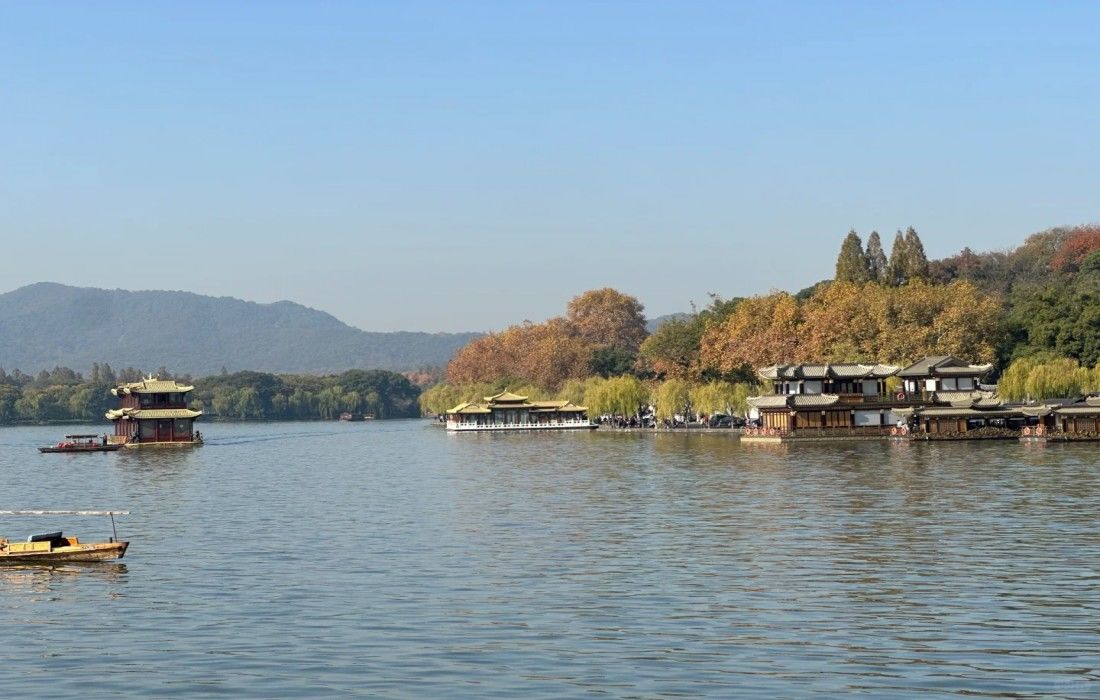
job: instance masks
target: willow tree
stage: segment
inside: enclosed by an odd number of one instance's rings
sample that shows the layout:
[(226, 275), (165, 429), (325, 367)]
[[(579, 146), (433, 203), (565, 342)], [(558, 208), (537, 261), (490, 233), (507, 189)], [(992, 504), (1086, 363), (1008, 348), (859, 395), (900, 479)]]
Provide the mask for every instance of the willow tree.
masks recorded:
[(699, 412), (707, 414), (723, 413), (728, 415), (743, 414), (748, 410), (747, 398), (755, 393), (752, 386), (742, 383), (734, 383), (722, 381), (714, 381), (703, 384), (693, 385), (689, 391), (689, 398), (693, 409)]
[(589, 410), (590, 414), (601, 415), (635, 416), (649, 400), (650, 396), (648, 389), (635, 377), (628, 375), (603, 379), (596, 379), (587, 386), (584, 396), (584, 404)]
[(660, 419), (671, 418), (677, 415), (686, 415), (691, 409), (691, 383), (681, 379), (670, 379), (658, 385), (652, 395), (656, 417)]

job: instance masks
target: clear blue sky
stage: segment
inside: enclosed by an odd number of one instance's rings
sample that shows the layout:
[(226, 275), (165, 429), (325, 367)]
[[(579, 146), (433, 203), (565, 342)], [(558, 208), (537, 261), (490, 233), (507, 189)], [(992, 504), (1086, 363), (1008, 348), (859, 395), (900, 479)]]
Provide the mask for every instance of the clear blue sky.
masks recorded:
[(314, 306), (366, 330), (486, 330), (561, 313), (571, 295), (609, 285), (640, 297), (652, 316), (682, 310), (714, 291), (725, 297), (800, 288), (829, 276), (844, 233), (917, 227), (930, 256), (1014, 246), (1036, 230), (1100, 219), (1100, 3), (398, 2), (0, 3), (0, 292), (43, 279), (81, 286), (184, 290), (263, 301), (287, 299)]

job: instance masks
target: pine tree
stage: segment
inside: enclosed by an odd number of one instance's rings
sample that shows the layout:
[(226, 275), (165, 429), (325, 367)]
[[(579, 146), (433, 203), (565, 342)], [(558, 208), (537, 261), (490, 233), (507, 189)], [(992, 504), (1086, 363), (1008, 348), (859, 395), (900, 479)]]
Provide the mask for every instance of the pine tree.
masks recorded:
[(906, 258), (905, 275), (908, 280), (928, 280), (929, 274), (929, 264), (922, 243), (913, 227), (909, 227), (905, 234)]
[(880, 284), (886, 284), (888, 280), (888, 264), (886, 256), (881, 244), (879, 233), (873, 230), (868, 239), (866, 249), (866, 257), (868, 262), (869, 276), (870, 281)]
[(902, 232), (899, 229), (894, 240), (887, 268), (887, 283), (892, 286), (899, 286), (907, 281), (907, 261), (908, 257), (906, 241)]
[(870, 273), (868, 265), (868, 260), (864, 252), (861, 239), (855, 231), (851, 230), (845, 238), (836, 262), (835, 280), (841, 282), (866, 283), (870, 278)]

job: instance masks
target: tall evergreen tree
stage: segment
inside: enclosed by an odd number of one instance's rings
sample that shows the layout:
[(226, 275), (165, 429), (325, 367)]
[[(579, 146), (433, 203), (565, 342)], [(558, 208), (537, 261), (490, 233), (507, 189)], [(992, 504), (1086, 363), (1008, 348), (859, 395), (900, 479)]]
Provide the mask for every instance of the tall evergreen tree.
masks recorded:
[(905, 283), (907, 279), (906, 273), (908, 268), (907, 263), (908, 257), (906, 240), (903, 233), (898, 229), (893, 243), (887, 269), (887, 283), (892, 286), (898, 286)]
[(869, 277), (870, 281), (882, 284), (887, 283), (888, 263), (878, 231), (872, 231), (868, 239), (866, 247), (866, 256), (868, 263)]
[(908, 280), (918, 279), (925, 280), (929, 279), (929, 265), (923, 245), (917, 233), (913, 227), (909, 227), (905, 233), (906, 259), (905, 275)]
[(868, 260), (864, 252), (861, 239), (855, 231), (851, 230), (845, 238), (836, 262), (835, 280), (841, 282), (866, 283), (870, 278)]

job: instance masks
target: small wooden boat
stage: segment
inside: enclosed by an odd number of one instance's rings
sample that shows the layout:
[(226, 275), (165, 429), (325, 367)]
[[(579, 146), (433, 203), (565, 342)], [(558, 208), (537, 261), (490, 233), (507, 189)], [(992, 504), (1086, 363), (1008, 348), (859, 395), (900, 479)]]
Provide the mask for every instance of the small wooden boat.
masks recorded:
[(122, 448), (123, 444), (109, 444), (97, 435), (66, 435), (64, 440), (53, 446), (39, 447), (39, 451), (43, 453), (62, 453), (115, 451)]
[(22, 516), (27, 515), (46, 515), (50, 516), (71, 515), (106, 515), (110, 517), (112, 526), (112, 537), (106, 542), (84, 542), (76, 537), (64, 535), (61, 531), (32, 535), (25, 541), (11, 541), (0, 537), (0, 565), (11, 564), (42, 564), (108, 561), (123, 558), (130, 542), (118, 540), (114, 520), (114, 515), (128, 515), (129, 511), (0, 511), (0, 515)]

